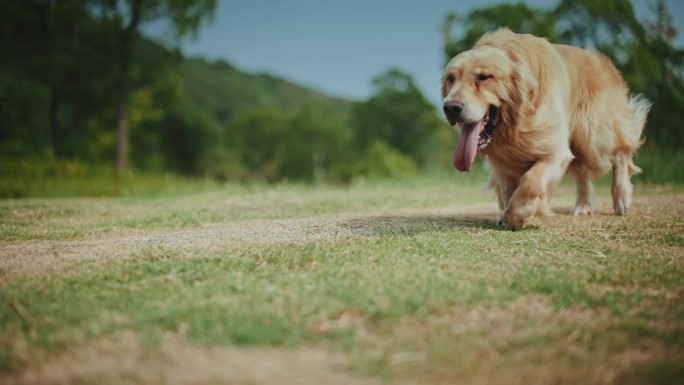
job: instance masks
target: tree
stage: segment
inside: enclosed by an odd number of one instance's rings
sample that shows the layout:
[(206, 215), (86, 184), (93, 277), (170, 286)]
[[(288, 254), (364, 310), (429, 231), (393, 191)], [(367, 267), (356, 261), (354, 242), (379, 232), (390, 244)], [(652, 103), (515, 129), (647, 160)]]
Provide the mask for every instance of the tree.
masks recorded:
[(228, 123), (227, 146), (235, 155), (239, 164), (233, 167), (237, 169), (244, 168), (247, 174), (269, 180), (275, 180), (279, 178), (278, 171), (280, 167), (278, 163), (279, 154), (282, 150), (283, 140), (286, 135), (289, 117), (289, 113), (278, 109), (270, 108), (254, 108), (239, 113)]
[(169, 21), (177, 38), (196, 33), (201, 24), (208, 18), (212, 16), (216, 5), (216, 0), (116, 0), (112, 1), (104, 0), (106, 5), (102, 12), (107, 17), (116, 22), (119, 27), (116, 39), (116, 57), (117, 69), (115, 78), (117, 106), (117, 145), (116, 168), (120, 174), (126, 171), (128, 164), (128, 111), (131, 76), (131, 68), (134, 46), (139, 38), (139, 31), (142, 25), (160, 21)]
[(649, 23), (648, 30), (652, 37), (661, 39), (671, 44), (676, 36), (678, 31), (674, 28), (672, 17), (667, 8), (667, 6), (664, 0), (657, 0), (655, 8), (657, 18), (655, 22)]
[[(76, 137), (85, 135), (85, 121), (97, 112), (98, 91), (107, 87), (103, 85), (111, 74), (107, 53), (112, 50), (106, 35), (106, 26), (91, 14), (88, 1), (70, 0), (47, 1), (27, 0), (20, 2), (8, 2), (0, 7), (4, 11), (0, 23), (3, 27), (1, 34), (1, 49), (10, 59), (2, 63), (2, 69), (8, 76), (2, 84), (21, 83), (33, 83), (45, 92), (47, 101), (47, 123), (52, 153), (55, 158), (76, 156), (76, 146), (69, 145)], [(39, 109), (40, 104), (34, 103), (33, 110)], [(38, 95), (34, 95), (35, 100), (41, 99)]]
[(415, 85), (412, 79), (409, 75), (398, 70), (390, 70), (372, 80), (375, 91), (374, 95), (365, 102), (356, 103), (352, 108), (351, 119), (355, 132), (354, 147), (363, 154), (374, 142), (379, 141), (383, 142), (411, 158), (419, 164), (423, 163), (427, 155), (425, 147), (426, 141), (440, 126), (437, 119), (437, 113), (434, 108), (425, 98)]
[(204, 173), (206, 167), (205, 154), (212, 151), (216, 143), (220, 142), (219, 126), (208, 111), (194, 107), (184, 89), (184, 81), (177, 69), (181, 57), (179, 52), (170, 52), (162, 46), (146, 40), (141, 40), (137, 46), (134, 55), (132, 86), (129, 108), (129, 116), (131, 151), (130, 157), (131, 165), (138, 169), (144, 169), (158, 172), (169, 171), (191, 175), (198, 175)]
[(283, 136), (282, 141), (283, 146), (278, 154), (279, 176), (293, 180), (322, 181), (328, 177), (343, 177), (350, 160), (349, 153), (350, 131), (346, 121), (339, 113), (328, 106), (310, 104), (297, 109), (289, 120), (287, 127), (287, 134)]

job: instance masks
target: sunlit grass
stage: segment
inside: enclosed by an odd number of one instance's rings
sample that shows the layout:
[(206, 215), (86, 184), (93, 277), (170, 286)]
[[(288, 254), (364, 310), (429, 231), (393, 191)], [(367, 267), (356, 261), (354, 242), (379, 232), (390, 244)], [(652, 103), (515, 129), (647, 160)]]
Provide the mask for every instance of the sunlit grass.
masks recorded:
[[(515, 233), (495, 227), (496, 207), (491, 191), (482, 191), (483, 174), (440, 177), (409, 181), (359, 182), (341, 187), (292, 184), (217, 187), (197, 193), (114, 198), (31, 199), (0, 201), (0, 352), (0, 379), (16, 379), (34, 372), (44, 382), (56, 381), (54, 371), (39, 369), (53, 361), (58, 368), (76, 352), (132, 333), (145, 351), (146, 368), (155, 368), (171, 355), (164, 344), (168, 335), (178, 336), (184, 345), (197, 346), (210, 355), (230, 347), (314, 348), (343, 353), (348, 359), (342, 369), (388, 383), (487, 383), (526, 382), (613, 383), (618, 379), (635, 383), (672, 383), (681, 379), (684, 350), (684, 260), (684, 199), (678, 187), (638, 186), (633, 212), (623, 218), (610, 215), (609, 187), (599, 183), (598, 215), (582, 218), (561, 214)], [(68, 382), (116, 382), (118, 368), (93, 369), (71, 373)], [(566, 213), (573, 201), (571, 183), (561, 185), (552, 206)], [(113, 346), (92, 354), (127, 355), (126, 348)], [(145, 368), (131, 371), (122, 376), (143, 381)]]

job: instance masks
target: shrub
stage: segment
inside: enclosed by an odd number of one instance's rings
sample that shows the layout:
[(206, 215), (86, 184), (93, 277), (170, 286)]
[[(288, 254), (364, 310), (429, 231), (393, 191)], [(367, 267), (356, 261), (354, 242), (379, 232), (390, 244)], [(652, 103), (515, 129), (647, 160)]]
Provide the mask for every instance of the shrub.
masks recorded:
[(417, 172), (417, 165), (411, 158), (405, 155), (381, 141), (375, 141), (367, 150), (364, 157), (356, 164), (356, 176), (372, 179), (406, 178), (415, 176)]

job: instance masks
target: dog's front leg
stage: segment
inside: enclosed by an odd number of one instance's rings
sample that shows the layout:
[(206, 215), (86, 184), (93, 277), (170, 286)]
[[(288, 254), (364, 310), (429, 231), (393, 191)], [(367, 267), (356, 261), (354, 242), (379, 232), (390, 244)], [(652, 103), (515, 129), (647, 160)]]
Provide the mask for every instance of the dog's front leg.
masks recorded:
[(564, 156), (537, 161), (520, 179), (517, 188), (513, 193), (507, 206), (503, 214), (502, 224), (512, 229), (516, 230), (522, 228), (526, 222), (530, 220), (540, 208), (540, 204), (546, 205), (547, 196), (549, 192), (547, 186), (554, 186), (560, 181), (566, 170), (568, 165), (572, 158), (572, 154), (569, 153)]
[(517, 187), (517, 181), (515, 178), (498, 175), (493, 173), (491, 183), (494, 187), (496, 193), (501, 215), (497, 221), (498, 226), (504, 224), (504, 215), (508, 206), (512, 196)]

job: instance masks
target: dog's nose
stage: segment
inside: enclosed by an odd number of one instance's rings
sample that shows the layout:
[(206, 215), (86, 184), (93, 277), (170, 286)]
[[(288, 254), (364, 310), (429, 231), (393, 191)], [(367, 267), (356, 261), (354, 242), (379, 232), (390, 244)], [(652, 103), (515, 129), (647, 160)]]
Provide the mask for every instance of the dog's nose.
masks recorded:
[(464, 105), (462, 102), (454, 101), (444, 102), (443, 109), (445, 115), (451, 118), (458, 118), (460, 115), (463, 109)]

